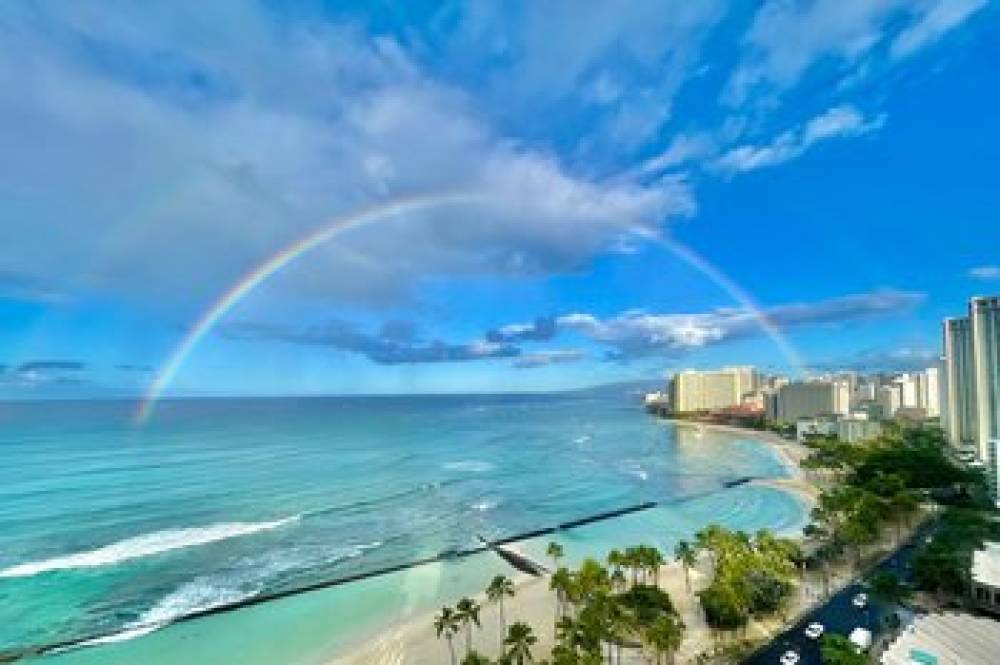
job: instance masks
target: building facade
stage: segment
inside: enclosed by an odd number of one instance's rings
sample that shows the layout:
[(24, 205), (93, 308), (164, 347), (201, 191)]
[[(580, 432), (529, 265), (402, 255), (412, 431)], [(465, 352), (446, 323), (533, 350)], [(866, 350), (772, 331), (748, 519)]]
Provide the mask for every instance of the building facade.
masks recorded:
[(755, 368), (747, 366), (727, 367), (720, 370), (710, 371), (688, 370), (676, 373), (671, 381), (670, 392), (674, 410), (679, 413), (690, 413), (719, 410), (742, 405), (745, 396), (752, 395), (761, 386), (760, 376)]
[(790, 383), (780, 388), (775, 396), (771, 415), (775, 421), (791, 423), (806, 418), (844, 414), (849, 411), (849, 391), (845, 384), (823, 381), (803, 382)]
[(941, 416), (940, 401), (940, 392), (939, 369), (936, 367), (929, 367), (922, 372), (919, 376), (919, 395), (918, 406), (923, 407), (926, 411), (928, 418), (937, 418)]
[(974, 443), (975, 439), (976, 411), (976, 400), (974, 375), (973, 348), (970, 322), (969, 318), (948, 318), (943, 321), (944, 369), (946, 388), (945, 404), (946, 403), (944, 428), (950, 442), (956, 446)]
[(1000, 297), (978, 297), (971, 300), (969, 314), (972, 350), (973, 381), (975, 388), (975, 423), (974, 432), (976, 445), (980, 452), (980, 459), (985, 460), (990, 456), (989, 442), (1000, 437)]

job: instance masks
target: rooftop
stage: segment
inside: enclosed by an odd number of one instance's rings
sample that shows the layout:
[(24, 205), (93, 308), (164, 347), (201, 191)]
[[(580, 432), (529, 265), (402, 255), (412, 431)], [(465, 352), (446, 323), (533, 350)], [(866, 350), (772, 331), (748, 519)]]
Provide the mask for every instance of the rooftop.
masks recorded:
[(975, 582), (1000, 589), (1000, 543), (994, 542), (986, 542), (983, 550), (978, 550), (973, 553), (972, 578)]
[(912, 625), (908, 626), (883, 654), (881, 660), (882, 665), (910, 665), (914, 663), (936, 663), (940, 665), (996, 665), (1000, 647), (1000, 621), (964, 614), (948, 613), (918, 616)]

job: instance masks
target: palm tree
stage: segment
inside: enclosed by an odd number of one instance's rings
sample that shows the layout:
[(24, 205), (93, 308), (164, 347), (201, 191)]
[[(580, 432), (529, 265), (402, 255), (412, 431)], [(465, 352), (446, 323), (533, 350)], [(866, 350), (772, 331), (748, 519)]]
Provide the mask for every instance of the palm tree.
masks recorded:
[(552, 540), (547, 546), (546, 555), (553, 559), (553, 571), (559, 567), (559, 561), (564, 555), (564, 550), (561, 544)]
[(498, 603), (500, 625), (501, 629), (500, 633), (501, 645), (507, 630), (506, 625), (504, 609), (504, 597), (513, 597), (515, 594), (515, 589), (512, 581), (504, 575), (496, 575), (491, 581), (486, 590), (487, 599), (492, 603)]
[(461, 665), (491, 665), (492, 661), (490, 659), (476, 651), (472, 651), (461, 661)]
[(624, 554), (618, 549), (612, 549), (608, 554), (606, 558), (607, 564), (614, 570), (620, 570), (624, 567), (626, 562)]
[(674, 614), (665, 614), (657, 619), (646, 631), (645, 635), (646, 641), (655, 649), (657, 660), (657, 665), (661, 662), (661, 654), (668, 653), (669, 662), (673, 662), (675, 652), (681, 645), (685, 626)]
[(631, 573), (631, 580), (632, 586), (635, 586), (638, 582), (639, 553), (637, 547), (629, 547), (625, 549), (622, 557), (622, 561), (624, 566), (630, 569)]
[(697, 553), (694, 547), (686, 540), (682, 540), (677, 543), (674, 552), (675, 556), (684, 568), (687, 592), (691, 593), (690, 573), (690, 569), (697, 564)]
[(518, 665), (534, 662), (530, 649), (537, 642), (537, 638), (528, 624), (521, 622), (516, 622), (511, 625), (504, 643), (509, 647), (504, 657)]
[(661, 566), (665, 563), (665, 559), (657, 547), (648, 547), (646, 550), (646, 562), (652, 571), (654, 580), (654, 585), (658, 587), (659, 585), (659, 571)]
[(456, 663), (453, 641), (454, 635), (459, 631), (459, 621), (454, 611), (449, 607), (443, 607), (441, 611), (434, 619), (434, 625), (438, 639), (444, 636), (447, 641), (452, 665)]
[(550, 578), (550, 589), (555, 591), (557, 596), (557, 606), (556, 610), (558, 623), (559, 617), (566, 617), (566, 605), (571, 593), (571, 588), (573, 584), (573, 579), (569, 570), (564, 567), (560, 567)]
[(614, 569), (610, 575), (610, 579), (613, 589), (617, 591), (624, 591), (627, 585), (627, 580), (624, 573), (620, 567)]
[(480, 625), (479, 617), (480, 607), (474, 600), (464, 596), (456, 605), (456, 618), (464, 625), (466, 632), (466, 656), (471, 652), (471, 647), (472, 635), (471, 630), (473, 622), (478, 628)]

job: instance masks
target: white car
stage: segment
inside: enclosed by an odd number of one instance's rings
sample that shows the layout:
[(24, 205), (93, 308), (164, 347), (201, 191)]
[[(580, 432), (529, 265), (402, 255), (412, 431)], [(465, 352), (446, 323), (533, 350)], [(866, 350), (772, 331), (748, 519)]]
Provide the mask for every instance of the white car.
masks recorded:
[(816, 640), (822, 636), (826, 628), (820, 622), (813, 622), (808, 625), (805, 630), (804, 633), (809, 639)]
[(863, 593), (859, 593), (853, 598), (852, 603), (856, 608), (860, 609), (864, 609), (868, 604), (868, 598), (867, 594)]
[(795, 665), (799, 662), (800, 658), (799, 654), (795, 651), (789, 650), (782, 655), (780, 659), (780, 665)]

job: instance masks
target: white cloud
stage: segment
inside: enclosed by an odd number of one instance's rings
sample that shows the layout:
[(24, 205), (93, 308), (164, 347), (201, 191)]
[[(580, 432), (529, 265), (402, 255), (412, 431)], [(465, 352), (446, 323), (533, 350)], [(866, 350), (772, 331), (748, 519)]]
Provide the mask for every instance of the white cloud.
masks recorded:
[(708, 133), (696, 133), (694, 134), (682, 134), (675, 136), (668, 146), (667, 149), (642, 163), (637, 172), (644, 175), (660, 172), (680, 166), (693, 161), (697, 161), (705, 158), (712, 154), (717, 148), (716, 142)]
[[(694, 205), (687, 183), (675, 178), (646, 185), (603, 181), (571, 172), (555, 154), (507, 138), (488, 123), (463, 91), (430, 80), (391, 38), (369, 39), (348, 26), (299, 19), (278, 21), (254, 4), (234, 2), (201, 7), (136, 8), (132, 5), (88, 7), (60, 4), (34, 10), (10, 3), (0, 8), (0, 27), (8, 38), (0, 64), (0, 151), (0, 188), (5, 194), (5, 270), (30, 274), (39, 265), (50, 266), (53, 289), (89, 288), (154, 302), (204, 301), (271, 253), (337, 214), (393, 196), (439, 190), (482, 190), (504, 204), (414, 216), (405, 223), (389, 223), (383, 232), (357, 233), (310, 256), (310, 263), (325, 270), (289, 271), (281, 279), (299, 292), (371, 302), (402, 296), (420, 275), (551, 271), (576, 266), (641, 228), (649, 230), (671, 215), (690, 214)], [(212, 40), (199, 36), (210, 25)]]
[(986, 281), (996, 280), (1000, 280), (1000, 265), (983, 265), (969, 269), (969, 275), (973, 278)]
[(556, 349), (529, 353), (525, 353), (516, 358), (512, 364), (515, 368), (522, 369), (532, 369), (557, 364), (564, 364), (577, 362), (585, 358), (586, 354), (582, 351), (577, 349)]
[(671, 117), (674, 99), (685, 81), (697, 68), (702, 41), (724, 16), (727, 4), (719, 0), (679, 3), (668, 6), (657, 0), (638, 0), (625, 7), (605, 2), (589, 0), (572, 2), (468, 3), (460, 9), (457, 32), (451, 38), (449, 61), (461, 63), (492, 102), (493, 112), (518, 122), (559, 130), (565, 121), (564, 114), (549, 112), (553, 106), (600, 102), (604, 110), (597, 120), (601, 130), (588, 132), (583, 142), (588, 150), (627, 154), (654, 136)]
[(816, 0), (812, 2), (789, 2), (785, 0), (767, 0), (757, 13), (744, 41), (744, 55), (727, 84), (724, 99), (734, 105), (743, 105), (757, 93), (767, 97), (794, 87), (811, 68), (824, 61), (848, 69), (864, 65), (864, 59), (872, 55), (879, 46), (891, 38), (890, 55), (896, 59), (908, 56), (960, 25), (984, 4), (986, 0)]
[[(653, 313), (637, 310), (627, 311), (609, 318), (601, 318), (587, 312), (578, 312), (556, 317), (551, 337), (558, 333), (577, 333), (592, 341), (612, 347), (609, 358), (624, 360), (655, 354), (672, 353), (695, 349), (730, 340), (761, 334), (762, 327), (757, 314), (743, 308), (724, 308), (704, 313)], [(890, 290), (881, 290), (868, 293), (850, 295), (816, 302), (780, 305), (768, 308), (760, 313), (774, 326), (785, 329), (811, 325), (843, 323), (902, 313), (913, 308), (923, 300), (923, 294)], [(518, 329), (523, 337), (531, 333), (532, 323)], [(535, 329), (543, 329), (536, 322)]]
[(891, 57), (898, 59), (908, 57), (925, 46), (935, 41), (948, 32), (961, 24), (972, 15), (987, 5), (987, 0), (937, 0), (924, 3), (927, 7), (924, 13), (908, 27), (898, 34), (892, 42), (890, 49)]
[(835, 138), (856, 137), (877, 131), (884, 125), (886, 118), (884, 113), (867, 120), (855, 106), (843, 105), (832, 108), (808, 121), (805, 126), (783, 132), (769, 143), (761, 145), (745, 144), (730, 149), (718, 158), (714, 163), (715, 168), (727, 173), (740, 173), (778, 164), (797, 158), (819, 142)]

